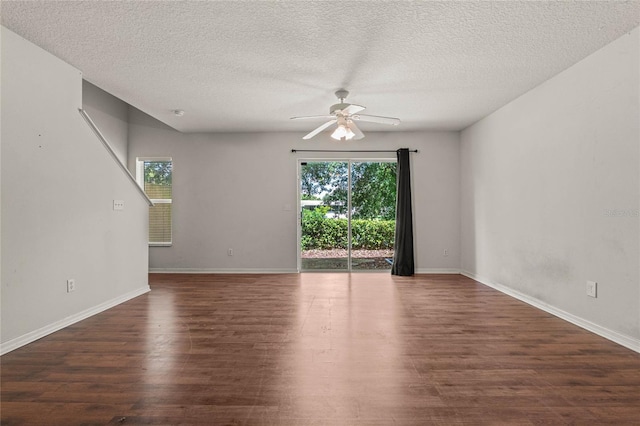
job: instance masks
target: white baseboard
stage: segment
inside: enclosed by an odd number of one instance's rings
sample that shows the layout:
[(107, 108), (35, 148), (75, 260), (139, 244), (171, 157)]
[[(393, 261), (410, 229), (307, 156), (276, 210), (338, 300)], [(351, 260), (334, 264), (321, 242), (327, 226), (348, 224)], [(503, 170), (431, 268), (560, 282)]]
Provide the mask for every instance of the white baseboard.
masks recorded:
[(503, 285), (494, 283), (487, 279), (479, 276), (471, 272), (462, 270), (460, 274), (472, 279), (494, 289), (553, 315), (625, 347), (634, 351), (640, 353), (640, 340), (614, 331), (567, 312), (527, 295)]
[(149, 268), (149, 273), (170, 274), (285, 274), (298, 273), (297, 269), (258, 269), (254, 268), (240, 269), (218, 269), (184, 268)]
[(150, 291), (149, 285), (147, 285), (95, 306), (31, 332), (8, 341), (4, 343), (0, 344), (0, 355), (3, 355), (16, 349), (78, 322), (132, 299)]
[(416, 269), (415, 272), (417, 274), (460, 274), (460, 270), (458, 269), (440, 268), (428, 268), (424, 269)]

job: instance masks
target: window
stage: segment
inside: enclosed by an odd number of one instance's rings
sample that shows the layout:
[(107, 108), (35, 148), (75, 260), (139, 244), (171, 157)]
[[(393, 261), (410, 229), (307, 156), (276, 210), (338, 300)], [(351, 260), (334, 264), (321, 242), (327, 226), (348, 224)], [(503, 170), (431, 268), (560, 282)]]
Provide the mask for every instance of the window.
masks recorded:
[(137, 158), (136, 165), (136, 174), (138, 182), (154, 205), (149, 209), (149, 245), (154, 246), (170, 246), (172, 243), (172, 158)]

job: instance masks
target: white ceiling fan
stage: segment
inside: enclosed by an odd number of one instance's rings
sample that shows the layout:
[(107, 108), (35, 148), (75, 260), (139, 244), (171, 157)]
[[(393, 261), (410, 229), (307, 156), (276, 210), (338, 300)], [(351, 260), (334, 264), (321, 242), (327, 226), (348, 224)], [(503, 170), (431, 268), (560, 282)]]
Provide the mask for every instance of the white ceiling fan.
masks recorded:
[(329, 115), (304, 116), (298, 117), (290, 117), (294, 120), (307, 119), (330, 119), (327, 122), (321, 125), (303, 137), (305, 140), (310, 139), (316, 135), (334, 124), (338, 125), (331, 135), (331, 137), (337, 140), (363, 139), (364, 135), (353, 121), (361, 121), (395, 125), (400, 124), (400, 119), (396, 118), (358, 114), (366, 108), (360, 105), (345, 103), (345, 100), (349, 93), (347, 90), (342, 89), (334, 92), (340, 102), (331, 106)]

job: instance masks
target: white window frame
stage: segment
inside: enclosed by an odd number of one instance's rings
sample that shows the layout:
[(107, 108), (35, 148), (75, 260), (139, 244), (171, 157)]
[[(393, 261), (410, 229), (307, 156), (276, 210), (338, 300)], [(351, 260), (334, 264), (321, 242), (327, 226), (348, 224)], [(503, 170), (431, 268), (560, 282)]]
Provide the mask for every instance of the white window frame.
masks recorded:
[[(144, 192), (144, 162), (172, 162), (172, 175), (173, 173), (173, 161), (172, 157), (136, 157), (136, 181)], [(173, 223), (171, 223), (171, 242), (148, 242), (149, 247), (170, 247), (173, 243)], [(150, 199), (154, 206), (157, 204), (173, 204), (171, 199), (156, 199), (150, 198)]]

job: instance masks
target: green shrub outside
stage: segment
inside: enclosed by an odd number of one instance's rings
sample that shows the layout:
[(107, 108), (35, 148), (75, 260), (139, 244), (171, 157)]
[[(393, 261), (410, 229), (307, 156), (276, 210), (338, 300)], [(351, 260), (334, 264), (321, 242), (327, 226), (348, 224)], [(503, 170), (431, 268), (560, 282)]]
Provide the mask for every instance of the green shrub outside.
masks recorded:
[[(302, 239), (301, 244), (303, 250), (318, 249), (330, 249), (334, 248), (347, 249), (348, 241), (348, 219), (328, 218), (324, 217), (330, 208), (324, 206), (320, 206), (313, 210), (303, 210), (302, 227)], [(394, 244), (395, 220), (371, 220), (357, 219), (351, 221), (352, 229), (352, 248), (369, 250), (392, 249)]]
[(371, 220), (359, 219), (351, 221), (352, 229), (352, 249), (359, 249), (374, 250), (385, 249), (390, 249), (394, 247), (395, 224), (395, 220)]

